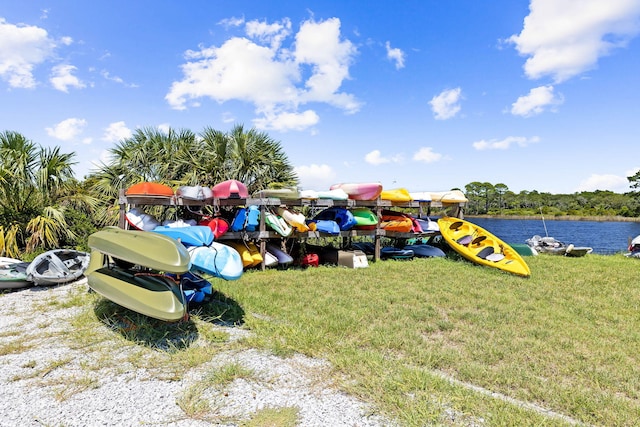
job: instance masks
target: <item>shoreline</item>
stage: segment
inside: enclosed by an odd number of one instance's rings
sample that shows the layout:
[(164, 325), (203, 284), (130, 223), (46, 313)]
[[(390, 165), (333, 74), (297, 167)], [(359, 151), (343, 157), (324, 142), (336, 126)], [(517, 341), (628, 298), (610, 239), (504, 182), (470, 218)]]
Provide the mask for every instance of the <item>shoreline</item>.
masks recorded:
[[(578, 221), (612, 222), (640, 222), (640, 217), (607, 216), (586, 216), (565, 215), (561, 216), (554, 216), (544, 217), (544, 220)], [(499, 219), (528, 220), (542, 220), (543, 216), (525, 215), (490, 215), (486, 214), (476, 215), (466, 215), (465, 213), (464, 218), (476, 218)]]

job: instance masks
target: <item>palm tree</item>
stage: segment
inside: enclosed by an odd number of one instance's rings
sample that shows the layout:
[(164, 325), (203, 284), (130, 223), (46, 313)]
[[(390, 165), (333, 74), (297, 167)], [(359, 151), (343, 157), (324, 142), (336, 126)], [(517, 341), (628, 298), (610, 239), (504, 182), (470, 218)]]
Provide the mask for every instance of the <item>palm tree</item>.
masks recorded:
[(236, 125), (226, 134), (207, 128), (200, 135), (206, 148), (205, 150), (214, 154), (207, 160), (217, 162), (208, 166), (213, 173), (216, 183), (228, 179), (237, 179), (246, 185), (250, 193), (270, 187), (296, 186), (297, 182), (297, 177), (280, 144), (264, 132), (260, 132), (252, 128), (247, 132), (242, 125)]
[(138, 129), (133, 136), (120, 142), (111, 151), (112, 161), (87, 178), (92, 193), (105, 202), (97, 217), (102, 225), (117, 224), (119, 199), (119, 191), (139, 182), (148, 181), (160, 182), (175, 187), (183, 185), (196, 185), (211, 186), (228, 179), (236, 179), (244, 183), (250, 192), (273, 186), (296, 186), (297, 178), (280, 144), (266, 134), (253, 129), (245, 131), (243, 125), (236, 125), (228, 134), (207, 126), (198, 136), (188, 130), (177, 131), (170, 129), (166, 132), (150, 127)]
[(74, 153), (61, 153), (59, 148), (44, 148), (40, 147), (17, 132), (6, 131), (0, 134), (0, 253), (13, 257), (18, 256), (24, 250), (31, 252), (39, 248), (46, 249), (73, 242), (76, 236), (67, 220), (65, 213), (68, 208), (73, 207), (90, 211), (95, 204), (95, 200), (87, 195), (83, 196), (76, 191), (78, 184), (74, 178), (72, 169)]

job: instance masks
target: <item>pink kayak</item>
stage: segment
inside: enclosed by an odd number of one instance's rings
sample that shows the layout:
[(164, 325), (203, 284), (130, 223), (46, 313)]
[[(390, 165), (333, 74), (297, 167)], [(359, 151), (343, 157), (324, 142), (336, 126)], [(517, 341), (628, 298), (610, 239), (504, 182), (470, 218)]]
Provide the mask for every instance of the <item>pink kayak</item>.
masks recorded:
[(213, 195), (215, 198), (224, 199), (245, 199), (249, 197), (248, 191), (246, 186), (241, 182), (236, 180), (230, 179), (217, 184), (212, 187)]
[(341, 189), (347, 193), (349, 198), (355, 200), (374, 200), (378, 198), (382, 191), (382, 184), (378, 183), (341, 183), (339, 184), (335, 184), (330, 187), (330, 190)]

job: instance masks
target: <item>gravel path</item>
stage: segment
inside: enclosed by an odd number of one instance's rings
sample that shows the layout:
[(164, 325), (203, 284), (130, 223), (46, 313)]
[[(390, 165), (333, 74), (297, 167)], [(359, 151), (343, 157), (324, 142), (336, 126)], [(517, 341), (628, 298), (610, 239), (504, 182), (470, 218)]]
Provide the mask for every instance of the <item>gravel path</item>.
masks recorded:
[[(26, 289), (0, 295), (0, 402), (0, 426), (177, 426), (237, 426), (249, 419), (259, 411), (268, 408), (297, 408), (299, 426), (389, 426), (395, 424), (375, 414), (362, 402), (337, 390), (326, 383), (324, 372), (329, 368), (327, 362), (298, 355), (285, 359), (257, 350), (230, 350), (216, 353), (212, 361), (187, 372), (180, 380), (169, 381), (150, 377), (144, 367), (132, 370), (82, 369), (88, 365), (100, 364), (95, 354), (69, 346), (64, 337), (72, 327), (70, 320), (83, 309), (76, 307), (65, 308), (65, 304), (51, 304), (52, 301), (64, 301), (74, 292), (88, 287), (84, 278), (76, 282), (56, 287)], [(191, 418), (180, 408), (177, 402), (213, 368), (234, 362), (253, 372), (251, 379), (238, 378), (221, 390), (205, 390), (203, 395), (215, 416)], [(228, 328), (231, 337), (238, 333)], [(68, 384), (68, 378), (73, 378), (73, 384)]]

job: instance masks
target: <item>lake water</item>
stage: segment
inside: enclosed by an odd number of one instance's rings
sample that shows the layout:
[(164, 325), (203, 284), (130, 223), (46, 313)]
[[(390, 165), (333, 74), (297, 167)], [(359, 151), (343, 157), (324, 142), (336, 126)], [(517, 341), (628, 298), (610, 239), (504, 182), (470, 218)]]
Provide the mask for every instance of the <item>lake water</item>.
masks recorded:
[(568, 244), (572, 243), (576, 246), (587, 246), (593, 248), (593, 253), (608, 255), (627, 251), (629, 239), (640, 235), (640, 222), (610, 222), (588, 221), (542, 220), (541, 218), (535, 219), (503, 219), (481, 218), (467, 218), (467, 220), (484, 228), (501, 239), (508, 243), (524, 243), (529, 238), (536, 234), (542, 236), (548, 235)]

